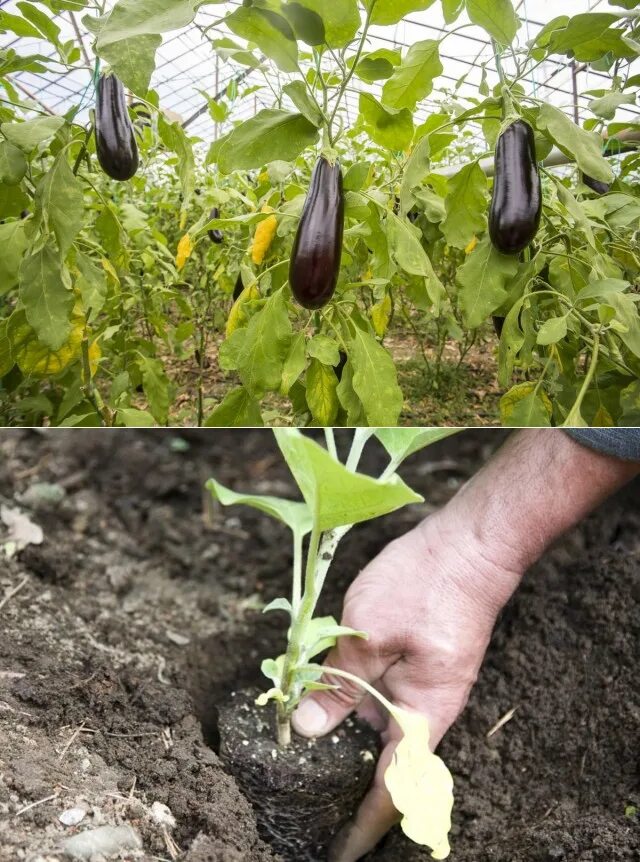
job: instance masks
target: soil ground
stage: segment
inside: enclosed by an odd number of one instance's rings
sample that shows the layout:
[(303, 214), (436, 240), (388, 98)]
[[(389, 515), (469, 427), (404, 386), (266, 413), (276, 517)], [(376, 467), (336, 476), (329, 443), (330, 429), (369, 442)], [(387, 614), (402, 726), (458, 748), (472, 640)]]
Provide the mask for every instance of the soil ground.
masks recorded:
[[(255, 511), (208, 509), (201, 488), (210, 474), (232, 487), (293, 494), (290, 478), (280, 462), (270, 432), (66, 431), (0, 431), (0, 504), (22, 508), (44, 531), (44, 540), (3, 561), (0, 577), (0, 862), (62, 862), (61, 843), (74, 832), (102, 824), (130, 824), (140, 833), (144, 849), (123, 853), (122, 860), (204, 862), (276, 862), (277, 856), (258, 838), (252, 809), (217, 757), (216, 705), (234, 688), (257, 683), (260, 659), (280, 652), (283, 634), (279, 614), (259, 615), (261, 604), (286, 592), (290, 555), (285, 530)], [(640, 860), (640, 496), (636, 485), (605, 506), (563, 540), (535, 568), (501, 618), (471, 703), (440, 749), (456, 780), (452, 862), (611, 862)], [(337, 614), (347, 583), (383, 545), (448, 498), (504, 438), (500, 430), (464, 432), (407, 463), (406, 475), (429, 502), (352, 531), (338, 555), (323, 610)], [(377, 862), (424, 862), (431, 857), (395, 832), (371, 858)], [(75, 806), (87, 811), (79, 826), (63, 826), (58, 815)], [(514, 707), (514, 717), (490, 738), (486, 733)]]

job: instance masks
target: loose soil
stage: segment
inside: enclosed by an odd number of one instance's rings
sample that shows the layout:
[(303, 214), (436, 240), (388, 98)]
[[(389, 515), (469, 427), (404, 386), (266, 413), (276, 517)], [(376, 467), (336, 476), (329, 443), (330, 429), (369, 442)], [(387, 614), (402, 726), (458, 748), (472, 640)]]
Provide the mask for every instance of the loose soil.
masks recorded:
[[(0, 580), (0, 664), (0, 862), (62, 862), (61, 842), (76, 831), (104, 824), (130, 824), (139, 832), (145, 849), (123, 853), (123, 860), (204, 862), (277, 862), (278, 857), (259, 836), (252, 806), (218, 759), (217, 706), (238, 688), (259, 684), (259, 662), (282, 651), (283, 621), (279, 614), (260, 615), (262, 603), (286, 592), (290, 552), (285, 529), (252, 510), (215, 510), (208, 506), (201, 487), (210, 474), (232, 487), (293, 494), (292, 484), (268, 432), (50, 431), (0, 431), (0, 504), (21, 508), (44, 530), (44, 542), (3, 561)], [(640, 495), (637, 487), (629, 489), (571, 533), (537, 565), (501, 618), (470, 705), (440, 748), (456, 780), (452, 862), (614, 862), (640, 859), (640, 684)], [(406, 476), (429, 502), (352, 531), (338, 555), (322, 611), (338, 614), (346, 585), (379, 549), (453, 494), (502, 441), (504, 432), (486, 429), (451, 438), (406, 465)], [(371, 858), (372, 862), (426, 862), (430, 854), (409, 844), (397, 830)], [(63, 826), (58, 815), (75, 806), (87, 811), (79, 826)], [(42, 482), (63, 487), (65, 498), (57, 503)], [(514, 707), (513, 718), (489, 738), (488, 731)], [(383, 454), (373, 451), (369, 463), (380, 466)]]

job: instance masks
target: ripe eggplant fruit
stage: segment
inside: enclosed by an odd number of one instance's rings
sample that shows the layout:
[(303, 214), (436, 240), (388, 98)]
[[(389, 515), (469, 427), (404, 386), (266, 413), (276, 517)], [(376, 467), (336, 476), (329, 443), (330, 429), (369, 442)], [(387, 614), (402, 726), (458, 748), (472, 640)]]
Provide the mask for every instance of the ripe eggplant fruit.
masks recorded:
[(524, 120), (517, 120), (506, 128), (499, 138), (496, 149), (495, 176), (494, 189), (489, 221), (490, 236), (494, 247), (503, 254), (510, 255), (518, 254), (528, 247), (534, 239), (539, 229), (542, 213), (542, 186), (536, 158), (534, 130)]
[(96, 148), (99, 162), (105, 173), (115, 180), (124, 181), (131, 179), (136, 173), (139, 162), (134, 130), (127, 109), (123, 85), (115, 75), (101, 75), (98, 84), (95, 117), (95, 128)]
[(290, 285), (295, 299), (304, 307), (311, 310), (322, 308), (331, 300), (336, 288), (340, 271), (344, 226), (344, 200), (342, 171), (338, 163), (332, 165), (322, 156), (316, 164), (293, 247), (289, 277)]
[(239, 274), (234, 288), (233, 295), (233, 301), (235, 302), (238, 300), (244, 289), (243, 279), (242, 278), (242, 274)]
[[(216, 229), (208, 230), (208, 235), (211, 241), (217, 244), (222, 244), (224, 241), (224, 235), (221, 230)], [(211, 211), (209, 216), (209, 220), (219, 219), (220, 215), (219, 208), (214, 207)]]
[(583, 181), (586, 186), (599, 195), (603, 195), (608, 194), (611, 190), (611, 185), (602, 181), (597, 180), (583, 173)]

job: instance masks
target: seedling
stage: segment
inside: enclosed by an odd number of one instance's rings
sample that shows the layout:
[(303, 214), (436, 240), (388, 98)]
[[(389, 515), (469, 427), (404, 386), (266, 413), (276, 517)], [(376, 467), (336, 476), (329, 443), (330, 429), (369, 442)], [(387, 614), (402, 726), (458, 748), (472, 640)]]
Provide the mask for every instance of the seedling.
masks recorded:
[[(303, 501), (233, 492), (212, 479), (206, 484), (212, 495), (224, 505), (243, 504), (259, 509), (286, 524), (294, 536), (291, 598), (275, 598), (263, 611), (285, 610), (290, 616), (286, 653), (274, 659), (265, 659), (261, 669), (272, 685), (256, 702), (261, 706), (276, 704), (278, 744), (285, 749), (291, 742), (291, 715), (306, 692), (337, 687), (324, 680), (324, 668), (313, 660), (343, 637), (367, 638), (367, 633), (340, 626), (333, 617), (316, 617), (316, 608), (338, 544), (354, 526), (423, 500), (397, 475), (397, 469), (407, 457), (455, 431), (431, 429), (359, 429), (354, 432), (346, 462), (340, 461), (332, 429), (325, 429), (326, 448), (297, 430), (275, 429), (276, 440), (300, 490)], [(429, 750), (429, 723), (424, 716), (398, 708), (365, 682), (346, 671), (331, 668), (331, 678), (343, 677), (357, 683), (387, 709), (404, 733), (384, 777), (395, 806), (402, 815), (402, 829), (413, 841), (431, 847), (433, 859), (446, 859), (449, 853), (448, 833), (450, 829), (453, 800), (453, 780), (443, 761)], [(357, 471), (367, 442), (375, 436), (391, 458), (385, 470), (376, 479)]]

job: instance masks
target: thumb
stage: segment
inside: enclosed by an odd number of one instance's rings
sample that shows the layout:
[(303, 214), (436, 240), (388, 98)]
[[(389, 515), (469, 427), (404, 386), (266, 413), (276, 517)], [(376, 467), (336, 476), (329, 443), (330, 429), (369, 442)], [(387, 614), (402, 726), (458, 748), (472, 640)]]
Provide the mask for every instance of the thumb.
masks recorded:
[(335, 686), (334, 689), (312, 693), (304, 697), (292, 716), (292, 726), (299, 735), (306, 737), (322, 736), (330, 732), (355, 710), (366, 695), (364, 689), (353, 681), (331, 673), (333, 667), (353, 674), (371, 685), (375, 685), (395, 659), (391, 657), (383, 659), (370, 642), (358, 638), (346, 636), (339, 639), (337, 646), (332, 649), (324, 663), (325, 673), (320, 681)]

